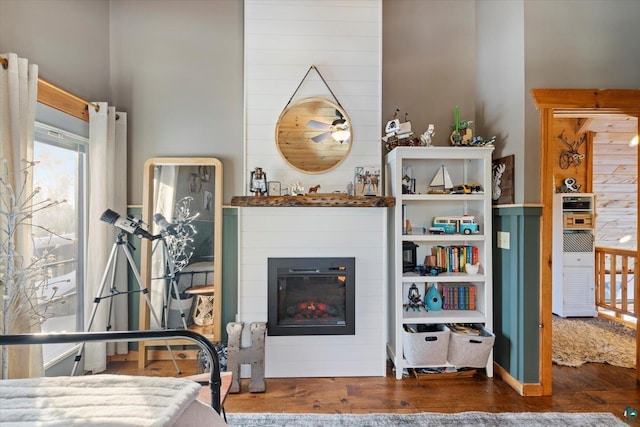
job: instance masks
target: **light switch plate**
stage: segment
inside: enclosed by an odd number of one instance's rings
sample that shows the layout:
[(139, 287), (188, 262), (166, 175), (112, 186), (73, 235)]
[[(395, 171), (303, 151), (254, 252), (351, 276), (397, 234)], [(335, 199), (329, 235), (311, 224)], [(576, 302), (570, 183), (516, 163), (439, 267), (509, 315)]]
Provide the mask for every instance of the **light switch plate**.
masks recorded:
[(510, 234), (511, 233), (507, 232), (498, 231), (497, 234), (497, 247), (503, 249), (510, 249)]

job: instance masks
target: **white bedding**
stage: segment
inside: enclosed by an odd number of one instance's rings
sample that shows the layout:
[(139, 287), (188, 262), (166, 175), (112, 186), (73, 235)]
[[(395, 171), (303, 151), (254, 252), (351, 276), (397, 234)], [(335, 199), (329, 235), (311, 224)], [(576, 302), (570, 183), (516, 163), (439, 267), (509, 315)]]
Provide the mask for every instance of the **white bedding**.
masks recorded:
[[(201, 417), (208, 411), (216, 420), (223, 421), (212, 408), (206, 407), (196, 400), (201, 386), (197, 383), (188, 379), (163, 377), (149, 377), (106, 374), (74, 377), (53, 377), (5, 380), (0, 381), (0, 425), (5, 426), (25, 426), (29, 425), (50, 426), (160, 426), (186, 425), (179, 421), (183, 413), (188, 414), (194, 410), (193, 406), (197, 407)], [(211, 421), (201, 420), (203, 425), (211, 425)]]

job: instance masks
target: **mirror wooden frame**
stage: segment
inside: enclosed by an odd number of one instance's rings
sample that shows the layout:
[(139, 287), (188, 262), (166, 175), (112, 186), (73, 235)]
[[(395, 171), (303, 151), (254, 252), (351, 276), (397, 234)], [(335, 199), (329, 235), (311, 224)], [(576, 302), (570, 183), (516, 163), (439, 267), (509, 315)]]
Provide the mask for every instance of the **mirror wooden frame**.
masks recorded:
[[(212, 208), (214, 220), (213, 229), (213, 270), (214, 282), (213, 325), (201, 326), (190, 326), (189, 329), (197, 331), (212, 341), (219, 341), (222, 336), (221, 314), (222, 302), (222, 213), (223, 187), (222, 183), (223, 171), (221, 160), (210, 157), (159, 157), (147, 159), (144, 166), (142, 216), (142, 221), (150, 226), (153, 222), (154, 208), (154, 173), (156, 167), (165, 165), (198, 167), (207, 166), (212, 168), (211, 178), (214, 182), (214, 191), (212, 203)], [(141, 244), (140, 274), (142, 283), (151, 290), (152, 277), (151, 273), (153, 242), (147, 239), (142, 239)], [(139, 314), (139, 330), (145, 330), (150, 329), (150, 310), (144, 299), (140, 297)], [(144, 368), (147, 360), (147, 354), (146, 347), (164, 345), (164, 343), (140, 342), (138, 359), (140, 368)]]
[[(275, 132), (276, 147), (283, 160), (290, 166), (298, 171), (310, 174), (321, 174), (333, 170), (343, 162), (349, 154), (353, 140), (353, 130), (351, 122), (344, 108), (331, 100), (321, 97), (306, 97), (292, 102), (283, 111), (277, 121)], [(321, 142), (313, 142), (313, 138), (325, 133), (329, 133), (329, 129), (309, 128), (308, 124), (311, 120), (326, 124), (328, 127), (341, 116), (346, 122), (350, 134), (349, 139), (343, 142), (335, 141), (330, 135)]]

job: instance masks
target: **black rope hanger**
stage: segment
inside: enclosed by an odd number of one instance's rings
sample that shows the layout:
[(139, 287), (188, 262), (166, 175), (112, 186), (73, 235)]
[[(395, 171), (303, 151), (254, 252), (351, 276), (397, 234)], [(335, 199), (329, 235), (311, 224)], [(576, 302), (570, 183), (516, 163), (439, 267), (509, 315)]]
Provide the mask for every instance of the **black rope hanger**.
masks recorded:
[(326, 81), (317, 68), (315, 64), (312, 64), (309, 68), (297, 87), (293, 93), (291, 97), (285, 106), (285, 110), (293, 99), (307, 77), (311, 71), (311, 70), (315, 70), (320, 78), (331, 94), (336, 102), (338, 106), (344, 110), (344, 108), (338, 100), (334, 93), (329, 86)]

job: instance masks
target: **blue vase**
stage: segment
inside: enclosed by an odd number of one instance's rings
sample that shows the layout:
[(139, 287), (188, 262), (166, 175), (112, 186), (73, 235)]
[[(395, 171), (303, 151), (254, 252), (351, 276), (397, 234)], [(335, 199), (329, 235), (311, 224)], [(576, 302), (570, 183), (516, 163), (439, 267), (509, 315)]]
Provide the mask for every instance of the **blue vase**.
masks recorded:
[(442, 309), (442, 305), (443, 303), (441, 294), (435, 285), (436, 284), (432, 284), (432, 285), (427, 292), (425, 298), (425, 303), (428, 310), (437, 311)]

